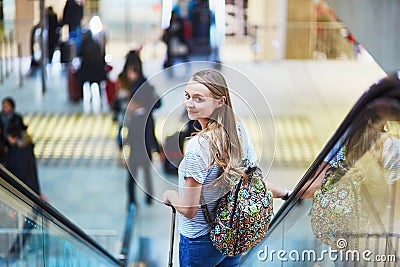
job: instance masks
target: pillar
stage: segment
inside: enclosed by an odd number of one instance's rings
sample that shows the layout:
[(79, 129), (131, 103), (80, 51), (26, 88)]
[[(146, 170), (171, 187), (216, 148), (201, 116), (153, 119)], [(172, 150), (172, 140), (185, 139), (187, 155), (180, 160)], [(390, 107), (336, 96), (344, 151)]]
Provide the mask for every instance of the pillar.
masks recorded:
[[(261, 1), (257, 0), (249, 0), (248, 5), (248, 19), (250, 26), (258, 25), (257, 37), (258, 43), (260, 46), (260, 59), (280, 60), (285, 58), (286, 36), (287, 0), (265, 0)], [(251, 31), (254, 32), (254, 26)]]
[(287, 11), (287, 24), (286, 41), (287, 39), (286, 48), (286, 59), (312, 59), (316, 40), (316, 14), (314, 0), (288, 0)]
[(39, 10), (38, 1), (15, 0), (15, 17), (14, 32), (14, 36), (16, 43), (20, 42), (21, 44), (22, 56), (30, 56), (30, 48), (31, 30), (33, 25), (39, 22)]

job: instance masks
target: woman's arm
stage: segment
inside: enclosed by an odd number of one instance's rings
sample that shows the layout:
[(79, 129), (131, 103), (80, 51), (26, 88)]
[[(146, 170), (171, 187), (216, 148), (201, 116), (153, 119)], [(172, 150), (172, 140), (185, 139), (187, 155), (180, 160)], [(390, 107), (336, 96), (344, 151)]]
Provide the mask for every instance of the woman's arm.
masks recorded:
[(163, 201), (165, 204), (169, 204), (176, 208), (177, 211), (189, 219), (194, 218), (198, 210), (198, 204), (199, 206), (202, 184), (198, 183), (194, 178), (190, 177), (185, 177), (185, 185), (183, 197), (179, 196), (178, 192), (174, 190), (167, 190), (163, 195)]
[[(326, 172), (330, 165), (328, 163), (324, 162), (319, 166), (319, 167), (314, 178), (308, 181), (307, 182), (299, 192), (296, 196), (303, 198), (312, 198), (314, 194), (314, 192), (322, 186), (322, 182)], [(266, 187), (272, 191), (273, 197), (274, 198), (281, 198), (286, 201), (292, 192), (292, 190), (288, 190), (287, 188), (275, 185), (265, 181)]]
[(318, 168), (314, 176), (309, 180), (306, 183), (303, 187), (298, 193), (298, 197), (305, 198), (313, 198), (314, 194), (314, 193), (317, 189), (321, 188), (323, 180), (325, 176), (326, 171), (330, 168), (330, 164), (324, 161)]
[(272, 192), (273, 198), (281, 198), (284, 200), (286, 200), (289, 196), (291, 192), (286, 188), (272, 184), (269, 182), (265, 182), (266, 186), (266, 188), (270, 189)]

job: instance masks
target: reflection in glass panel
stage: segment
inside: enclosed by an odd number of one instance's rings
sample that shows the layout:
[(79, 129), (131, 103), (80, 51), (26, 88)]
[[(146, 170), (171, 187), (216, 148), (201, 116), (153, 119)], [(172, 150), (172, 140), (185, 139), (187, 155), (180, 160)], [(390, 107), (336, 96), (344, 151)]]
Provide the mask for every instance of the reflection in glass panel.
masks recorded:
[(41, 216), (30, 207), (17, 202), (9, 192), (4, 190), (0, 190), (0, 262), (0, 266), (23, 266), (29, 262), (29, 266), (43, 266), (43, 250), (42, 246), (43, 240), (41, 222)]
[(400, 154), (400, 105), (398, 101), (382, 99), (371, 103), (360, 113), (314, 173), (310, 175), (308, 181), (298, 195), (297, 201), (278, 225), (262, 243), (249, 252), (242, 262), (243, 266), (377, 266), (396, 266), (400, 260)]
[(97, 250), (96, 248), (66, 226), (63, 225), (56, 219), (44, 212), (33, 204), (28, 205), (26, 201), (31, 202), (21, 195), (25, 201), (17, 197), (7, 189), (19, 194), (0, 177), (0, 266), (7, 266), (11, 267), (18, 266), (66, 266), (121, 266), (116, 262)]
[(334, 266), (329, 264), (329, 258), (321, 258), (322, 242), (315, 238), (311, 229), (309, 214), (312, 199), (304, 199), (297, 202), (297, 203), (263, 242), (251, 250), (242, 262), (241, 266), (306, 266), (314, 267), (317, 262), (321, 266)]
[(87, 246), (67, 232), (66, 232), (56, 224), (46, 219), (44, 221), (44, 242), (46, 266), (91, 266), (95, 267), (100, 266), (115, 266), (100, 256), (89, 246)]
[(397, 102), (386, 100), (378, 100), (367, 106), (365, 112), (361, 114), (349, 130), (344, 142), (340, 146), (331, 156), (325, 160), (323, 171), (318, 175), (321, 186), (314, 192), (312, 208), (310, 213), (312, 230), (316, 238), (331, 248), (351, 255), (350, 259), (345, 257), (341, 262), (368, 262), (361, 256), (364, 251), (372, 257), (378, 257), (382, 256), (394, 262), (397, 255), (400, 229), (398, 224), (399, 216), (396, 212), (399, 206), (397, 193), (399, 186), (399, 171), (400, 145), (399, 134), (392, 130), (388, 132), (388, 127), (399, 121), (400, 110)]

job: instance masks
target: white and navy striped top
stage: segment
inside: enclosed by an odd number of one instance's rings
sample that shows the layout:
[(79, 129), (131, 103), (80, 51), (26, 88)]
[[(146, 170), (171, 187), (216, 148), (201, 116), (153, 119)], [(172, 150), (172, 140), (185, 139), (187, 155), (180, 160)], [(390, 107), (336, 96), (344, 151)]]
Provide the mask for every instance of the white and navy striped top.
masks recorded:
[(398, 181), (400, 180), (400, 140), (396, 138), (389, 138), (384, 142), (383, 147), (383, 149), (382, 158), (384, 166), (388, 171), (385, 173), (385, 177), (388, 184), (393, 184)]
[[(210, 168), (210, 163), (212, 159), (209, 148), (209, 140), (201, 135), (196, 135), (189, 140), (186, 145), (184, 157), (179, 166), (178, 172), (179, 178), (179, 193), (183, 198), (183, 193), (185, 185), (185, 177), (192, 177), (204, 187), (213, 182), (222, 172), (222, 168), (214, 163)], [(205, 220), (201, 206), (199, 204), (197, 213), (194, 218), (190, 219), (179, 213), (179, 230), (182, 235), (189, 238), (195, 238), (209, 233), (211, 229)], [(241, 140), (243, 151), (243, 159), (248, 159), (250, 163), (256, 162), (256, 156), (251, 139), (242, 126), (238, 125), (238, 129), (239, 139)], [(203, 190), (203, 196), (207, 204), (208, 210), (211, 211), (215, 208), (217, 199), (223, 195), (215, 188), (210, 190)]]

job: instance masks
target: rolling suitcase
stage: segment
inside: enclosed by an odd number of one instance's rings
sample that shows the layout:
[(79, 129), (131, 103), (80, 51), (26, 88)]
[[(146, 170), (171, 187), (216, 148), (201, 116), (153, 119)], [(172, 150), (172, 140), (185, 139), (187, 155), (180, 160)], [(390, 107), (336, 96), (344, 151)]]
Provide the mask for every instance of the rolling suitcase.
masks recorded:
[(76, 71), (70, 66), (68, 67), (67, 68), (67, 86), (68, 94), (70, 101), (75, 102), (76, 102), (80, 101), (83, 97), (83, 95), (82, 82), (78, 79)]
[(172, 135), (167, 137), (166, 138), (162, 147), (163, 149), (161, 155), (161, 160), (163, 164), (163, 169), (165, 173), (170, 174), (177, 175), (178, 173), (178, 167), (183, 157), (182, 148), (183, 150), (183, 140), (180, 136), (180, 132), (177, 132)]
[(174, 245), (175, 229), (176, 211), (176, 209), (171, 205), (167, 205), (170, 206), (172, 209), (172, 215), (171, 224), (170, 241), (170, 245), (169, 256), (168, 267), (172, 267), (173, 265), (173, 253)]
[(106, 89), (107, 99), (109, 104), (113, 103), (117, 98), (118, 97), (117, 86), (117, 82), (113, 81), (108, 79), (106, 82)]

